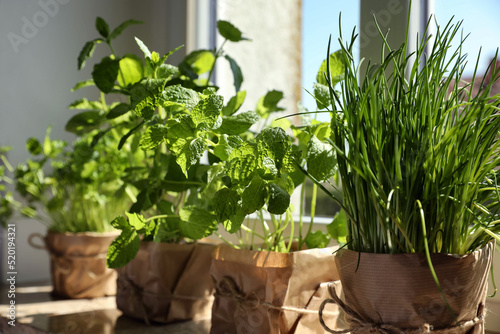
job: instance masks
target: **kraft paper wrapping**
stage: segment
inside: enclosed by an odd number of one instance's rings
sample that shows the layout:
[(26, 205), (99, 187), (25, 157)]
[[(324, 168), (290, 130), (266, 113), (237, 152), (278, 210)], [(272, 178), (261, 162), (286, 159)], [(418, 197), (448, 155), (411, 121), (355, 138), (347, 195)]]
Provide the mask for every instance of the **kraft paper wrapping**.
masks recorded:
[(211, 258), (215, 245), (206, 243), (182, 244), (175, 244), (148, 242), (142, 242), (137, 256), (126, 266), (118, 269), (118, 289), (116, 299), (117, 307), (127, 316), (143, 320), (147, 323), (151, 322), (168, 323), (177, 321), (209, 318), (213, 301), (213, 282), (209, 274)]
[(93, 298), (116, 294), (116, 272), (106, 266), (106, 254), (109, 246), (118, 234), (114, 232), (104, 233), (87, 232), (77, 233), (57, 233), (49, 231), (45, 238), (41, 237), (44, 241), (44, 246), (49, 252), (51, 260), (51, 269), (53, 288), (53, 293), (58, 296), (72, 298), (76, 299), (81, 298)]
[[(212, 334), (238, 333), (243, 334), (259, 333), (273, 334), (296, 333), (325, 333), (318, 320), (319, 306), (328, 293), (327, 282), (338, 280), (338, 276), (333, 255), (334, 248), (304, 250), (286, 254), (282, 253), (262, 251), (239, 250), (226, 246), (221, 246), (215, 251), (210, 272), (216, 285), (215, 299), (212, 312)], [(338, 308), (333, 304), (327, 311), (330, 318), (338, 317)]]
[[(361, 253), (358, 269), (358, 252), (347, 250), (341, 250), (337, 253), (336, 261), (345, 297), (345, 304), (360, 316), (357, 320), (346, 316), (349, 328), (354, 329), (362, 323), (367, 329), (352, 331), (358, 333), (392, 333), (398, 330), (407, 333), (484, 333), (485, 300), (487, 292), (487, 281), (495, 244), (491, 242), (485, 247), (467, 255), (461, 256), (445, 254), (431, 254), (432, 263), (447, 300), (457, 319), (455, 320), (446, 305), (440, 291), (431, 275), (425, 254), (398, 254), (394, 255)], [(386, 325), (384, 331), (380, 324)], [(461, 327), (457, 327), (457, 320)]]

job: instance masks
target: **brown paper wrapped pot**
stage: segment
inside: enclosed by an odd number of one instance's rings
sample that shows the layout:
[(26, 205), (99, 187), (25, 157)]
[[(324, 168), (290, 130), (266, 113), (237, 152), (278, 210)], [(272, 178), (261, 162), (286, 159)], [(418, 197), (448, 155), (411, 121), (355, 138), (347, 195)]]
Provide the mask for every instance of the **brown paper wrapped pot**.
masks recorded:
[(168, 323), (178, 321), (209, 318), (213, 301), (213, 282), (209, 274), (210, 263), (214, 244), (205, 243), (183, 244), (175, 244), (148, 242), (142, 242), (137, 256), (126, 266), (118, 269), (118, 289), (116, 299), (117, 307), (127, 316), (149, 322)]
[[(361, 253), (358, 266), (358, 252), (343, 249), (337, 253), (336, 260), (345, 299), (345, 304), (358, 314), (360, 319), (346, 318), (351, 328), (359, 327), (359, 321), (368, 327), (374, 324), (377, 329), (381, 324), (409, 333), (422, 331), (426, 328), (437, 333), (484, 333), (485, 300), (487, 291), (487, 279), (494, 249), (493, 241), (485, 247), (467, 255), (431, 254), (431, 259), (443, 291), (456, 319), (449, 310), (432, 276), (425, 254), (381, 254)], [(369, 329), (355, 332), (357, 333), (369, 333)], [(457, 321), (463, 328), (456, 327)]]
[[(49, 231), (45, 237), (35, 234), (30, 237), (30, 243), (37, 248), (44, 248), (48, 250), (50, 256), (51, 270), (51, 274), (53, 286), (53, 294), (60, 297), (73, 298), (93, 298), (111, 295), (115, 295), (116, 291), (116, 272), (106, 266), (106, 255), (109, 246), (118, 234), (114, 232), (104, 233), (89, 232), (75, 233), (58, 233)], [(33, 240), (36, 236), (43, 240), (44, 245), (36, 245)]]
[[(221, 246), (216, 250), (210, 271), (216, 285), (216, 291), (214, 304), (212, 312), (212, 334), (227, 333), (249, 334), (256, 333), (276, 334), (281, 333), (325, 333), (318, 320), (318, 309), (321, 302), (326, 296), (326, 285), (321, 283), (338, 280), (333, 254), (334, 248), (304, 250), (286, 254), (275, 252), (243, 250), (239, 250), (226, 246)], [(331, 317), (336, 317), (338, 312), (335, 306), (328, 311)]]

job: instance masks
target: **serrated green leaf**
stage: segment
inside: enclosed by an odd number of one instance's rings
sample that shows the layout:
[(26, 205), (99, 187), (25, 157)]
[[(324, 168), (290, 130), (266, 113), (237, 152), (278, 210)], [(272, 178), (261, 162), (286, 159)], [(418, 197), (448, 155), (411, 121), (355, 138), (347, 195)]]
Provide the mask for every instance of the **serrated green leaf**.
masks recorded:
[(242, 32), (232, 24), (231, 23), (227, 21), (219, 20), (217, 23), (217, 28), (219, 32), (220, 35), (226, 39), (231, 41), (234, 42), (238, 42), (244, 40), (248, 40), (248, 39), (242, 36)]
[[(332, 87), (334, 87), (336, 84), (344, 79), (345, 66), (344, 61), (344, 57), (342, 54), (343, 50), (338, 50), (330, 55), (330, 70)], [(326, 58), (322, 63), (318, 71), (317, 78), (316, 77), (317, 83), (327, 86), (329, 85), (325, 77), (325, 73), (327, 72), (327, 63)]]
[(214, 153), (217, 157), (223, 161), (227, 161), (231, 152), (234, 148), (240, 146), (243, 141), (240, 137), (236, 136), (229, 136), (225, 134), (223, 134), (219, 139), (219, 141), (215, 147), (214, 149)]
[(275, 127), (273, 128), (267, 128), (262, 130), (256, 138), (260, 148), (259, 153), (272, 159), (273, 158), (279, 173), (283, 167), (286, 167), (284, 161), (285, 157), (291, 155), (291, 139), (282, 128)]
[(225, 116), (230, 116), (232, 115), (239, 110), (244, 101), (246, 97), (246, 91), (239, 91), (235, 96), (231, 98), (227, 104), (227, 105), (222, 108), (222, 114)]
[(165, 79), (145, 79), (133, 85), (130, 94), (131, 105), (135, 113), (139, 116), (147, 120), (151, 118), (155, 112), (155, 108), (160, 105), (161, 98), (160, 97), (165, 83)]
[(126, 212), (126, 217), (127, 215), (129, 225), (133, 227), (136, 231), (143, 229), (145, 226), (145, 220), (143, 216), (139, 214)]
[(269, 213), (275, 214), (279, 215), (285, 213), (290, 204), (290, 196), (288, 192), (284, 189), (273, 183), (269, 183), (269, 194), (268, 207), (267, 209)]
[(314, 92), (314, 96), (316, 100), (317, 109), (326, 109), (331, 104), (330, 101), (330, 92), (328, 86), (318, 83), (314, 83), (313, 86)]
[(155, 149), (166, 139), (167, 135), (167, 129), (164, 125), (160, 124), (155, 124), (155, 125), (148, 127), (145, 133), (141, 137), (140, 143), (139, 145), (141, 149), (145, 151)]
[(212, 51), (208, 50), (196, 50), (187, 55), (184, 61), (194, 72), (198, 75), (205, 73), (211, 70), (215, 63), (215, 57)]
[(347, 243), (347, 218), (344, 210), (340, 210), (334, 217), (333, 222), (327, 225), (327, 230), (329, 234), (333, 239), (337, 240), (338, 243), (343, 244)]
[(190, 167), (198, 163), (206, 148), (203, 139), (199, 138), (179, 138), (171, 144), (169, 148), (176, 157), (176, 161), (181, 168), (183, 172), (186, 177), (188, 176), (187, 172)]
[(323, 248), (327, 247), (330, 241), (330, 239), (328, 235), (321, 231), (318, 230), (308, 234), (305, 239), (305, 242), (308, 248), (308, 249), (319, 248)]
[(105, 117), (96, 111), (85, 111), (74, 116), (66, 123), (65, 130), (76, 134), (80, 134), (91, 131), (95, 129), (99, 128), (105, 119)]
[(180, 72), (178, 68), (176, 66), (168, 64), (162, 64), (158, 67), (157, 72), (157, 78), (172, 79), (170, 78), (178, 76)]
[(328, 143), (321, 142), (316, 136), (312, 135), (308, 145), (308, 148), (306, 157), (307, 165), (307, 172), (317, 180), (321, 182), (325, 181), (332, 177), (335, 173), (337, 164), (335, 152), (333, 147)]
[(249, 111), (232, 116), (227, 116), (222, 118), (222, 124), (217, 130), (218, 133), (226, 134), (231, 135), (237, 135), (242, 133), (248, 130), (254, 124), (259, 121), (260, 117), (253, 111)]
[(256, 172), (257, 167), (259, 166), (262, 161), (262, 157), (257, 152), (257, 148), (254, 143), (245, 142), (232, 150), (228, 158), (229, 162), (229, 166), (226, 174), (230, 177), (233, 182), (237, 183), (241, 183), (245, 184), (251, 180)]
[(278, 107), (278, 103), (283, 99), (283, 92), (274, 90), (269, 92), (264, 96), (260, 98), (257, 104), (256, 108), (256, 112), (263, 118), (268, 118), (271, 113), (284, 110), (282, 107)]
[(129, 55), (124, 56), (123, 58), (119, 60), (119, 74), (117, 78), (118, 82), (122, 87), (126, 87), (130, 85), (134, 84), (138, 82), (143, 78), (144, 74), (144, 69), (142, 61), (138, 57), (134, 55)]
[(97, 87), (104, 93), (109, 93), (112, 89), (114, 85), (118, 75), (120, 67), (119, 66), (119, 61), (115, 59), (111, 59), (110, 57), (106, 57), (101, 60), (101, 62), (95, 65), (92, 73), (92, 77)]
[(198, 129), (202, 125), (208, 129), (212, 129), (216, 128), (218, 123), (220, 127), (220, 114), (223, 104), (223, 97), (218, 95), (213, 94), (199, 101), (197, 105), (193, 109), (191, 115), (193, 122)]
[(97, 30), (102, 37), (107, 38), (109, 35), (109, 26), (105, 20), (100, 17), (97, 17), (96, 19), (95, 26)]
[(42, 146), (38, 139), (32, 137), (27, 140), (26, 147), (27, 150), (30, 154), (35, 155), (41, 154), (43, 151)]
[(195, 126), (191, 119), (188, 115), (182, 115), (181, 117), (168, 119), (166, 123), (166, 127), (168, 128), (167, 138), (169, 139), (169, 143), (172, 144), (179, 138), (183, 138), (194, 137), (195, 133)]
[(162, 94), (162, 105), (166, 108), (172, 105), (176, 105), (181, 106), (189, 110), (193, 110), (198, 103), (200, 102), (200, 98), (197, 92), (191, 89), (183, 87), (180, 85), (175, 85), (166, 87)]
[(149, 49), (139, 38), (135, 37), (135, 40), (137, 44), (141, 50), (144, 54), (146, 58), (150, 58), (151, 60), (151, 51)]
[(234, 86), (237, 93), (240, 89), (243, 81), (243, 77), (241, 69), (234, 59), (232, 58), (228, 55), (224, 56), (228, 61), (233, 74)]
[(217, 222), (215, 216), (207, 210), (203, 209), (193, 206), (185, 206), (179, 211), (179, 215), (182, 221), (180, 225), (181, 230), (183, 235), (188, 238), (197, 240), (208, 236), (212, 234), (217, 228)]
[(117, 217), (116, 217), (110, 222), (111, 226), (115, 228), (116, 229), (122, 230), (130, 228), (130, 226), (127, 221), (123, 216), (119, 216)]
[(129, 20), (125, 21), (115, 28), (111, 33), (108, 38), (110, 40), (112, 40), (119, 36), (123, 31), (126, 28), (131, 25), (138, 24), (143, 24), (144, 22), (131, 19), (132, 20)]
[(99, 38), (94, 40), (86, 42), (86, 43), (80, 52), (79, 56), (78, 57), (78, 70), (80, 70), (84, 68), (87, 59), (93, 56), (93, 53), (97, 44), (101, 43), (103, 40)]
[(154, 237), (154, 241), (160, 243), (172, 243), (177, 242), (180, 238), (180, 231), (181, 219), (177, 217), (170, 217), (161, 220), (157, 225)]
[(217, 221), (222, 223), (227, 220), (228, 220), (237, 213), (239, 205), (240, 197), (236, 191), (228, 188), (223, 188), (216, 192), (213, 198), (213, 205), (216, 216)]
[(257, 176), (255, 176), (247, 187), (243, 191), (241, 196), (242, 200), (242, 204), (245, 209), (247, 214), (252, 213), (260, 209), (264, 206), (266, 200), (269, 194), (267, 185), (266, 181)]
[(123, 115), (128, 112), (132, 109), (130, 105), (123, 103), (119, 103), (111, 109), (109, 113), (106, 116), (107, 119), (114, 119), (118, 117)]
[(246, 216), (246, 212), (240, 207), (238, 207), (235, 214), (229, 219), (225, 221), (224, 221), (223, 225), (226, 230), (230, 233), (235, 233), (240, 229), (243, 222)]
[(83, 81), (77, 83), (71, 90), (73, 92), (79, 89), (90, 86), (94, 86), (95, 84), (93, 80), (91, 79)]
[(135, 258), (140, 247), (140, 239), (136, 231), (130, 227), (123, 229), (121, 234), (112, 242), (108, 249), (107, 256), (107, 266), (110, 268), (119, 268), (124, 266), (128, 263)]
[(102, 106), (101, 102), (97, 101), (90, 101), (86, 98), (82, 98), (82, 99), (77, 100), (72, 103), (68, 106), (69, 109), (86, 110), (93, 110), (98, 111), (102, 110)]

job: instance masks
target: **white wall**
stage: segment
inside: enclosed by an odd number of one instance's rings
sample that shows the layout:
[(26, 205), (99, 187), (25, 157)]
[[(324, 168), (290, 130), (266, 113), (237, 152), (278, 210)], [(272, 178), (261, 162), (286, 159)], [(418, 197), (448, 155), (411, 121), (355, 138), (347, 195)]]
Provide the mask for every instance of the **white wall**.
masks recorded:
[[(134, 19), (145, 21), (144, 25), (128, 27), (114, 45), (117, 54), (130, 53), (138, 49), (133, 40), (134, 35), (142, 39), (151, 49), (163, 53), (185, 43), (186, 9), (185, 0), (145, 0), (141, 1), (125, 0), (87, 1), (67, 0), (32, 0), (14, 1), (0, 1), (0, 144), (14, 147), (8, 158), (14, 165), (23, 161), (29, 156), (24, 147), (27, 138), (32, 137), (43, 139), (47, 126), (53, 125), (52, 137), (72, 140), (72, 136), (64, 132), (64, 124), (76, 112), (66, 109), (71, 102), (81, 97), (98, 98), (96, 91), (87, 88), (73, 94), (70, 90), (77, 82), (91, 77), (93, 62), (89, 62), (82, 72), (77, 71), (77, 57), (85, 42), (98, 37), (94, 24), (96, 17), (101, 16), (107, 21), (112, 29), (125, 20)], [(36, 221), (17, 219), (17, 261), (18, 283), (48, 280), (49, 276), (48, 257), (46, 252), (34, 250), (25, 243), (28, 235), (34, 232), (45, 233), (45, 227)], [(2, 239), (2, 283), (5, 283), (6, 261), (5, 235)], [(107, 46), (101, 44), (96, 48), (95, 59), (99, 59), (107, 53)], [(182, 59), (182, 50), (179, 55), (173, 56), (172, 61)]]

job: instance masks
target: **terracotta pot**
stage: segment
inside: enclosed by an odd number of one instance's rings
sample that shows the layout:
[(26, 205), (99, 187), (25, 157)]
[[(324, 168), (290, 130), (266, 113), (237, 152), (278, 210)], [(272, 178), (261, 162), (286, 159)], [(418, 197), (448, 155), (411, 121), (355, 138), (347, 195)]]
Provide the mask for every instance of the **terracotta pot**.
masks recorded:
[[(440, 290), (432, 276), (425, 254), (382, 254), (360, 253), (349, 250), (342, 250), (337, 253), (336, 260), (345, 297), (346, 319), (349, 328), (357, 333), (367, 333), (371, 332), (384, 333), (400, 332), (411, 333), (423, 333), (433, 331), (440, 333), (484, 333), (485, 302), (487, 290), (487, 280), (494, 250), (494, 242), (485, 247), (467, 255), (431, 254), (432, 263), (442, 289)], [(447, 303), (440, 292), (444, 293)]]
[(167, 323), (185, 320), (195, 320), (209, 317), (213, 301), (213, 293), (214, 285), (209, 273), (210, 264), (215, 244), (202, 243), (186, 244), (175, 244), (148, 242), (142, 242), (137, 256), (125, 267), (117, 269), (118, 274), (117, 307), (127, 316), (143, 320), (147, 323), (152, 322)]
[[(116, 295), (116, 272), (106, 266), (106, 256), (108, 248), (113, 240), (117, 237), (118, 233), (113, 232), (105, 233), (86, 232), (78, 233), (57, 233), (49, 231), (45, 237), (38, 234), (31, 235), (29, 242), (33, 247), (47, 249), (50, 255), (51, 267), (51, 272), (53, 287), (53, 294), (60, 297), (73, 298), (92, 298), (112, 295)], [(43, 240), (43, 245), (36, 244), (33, 239), (38, 237)]]

